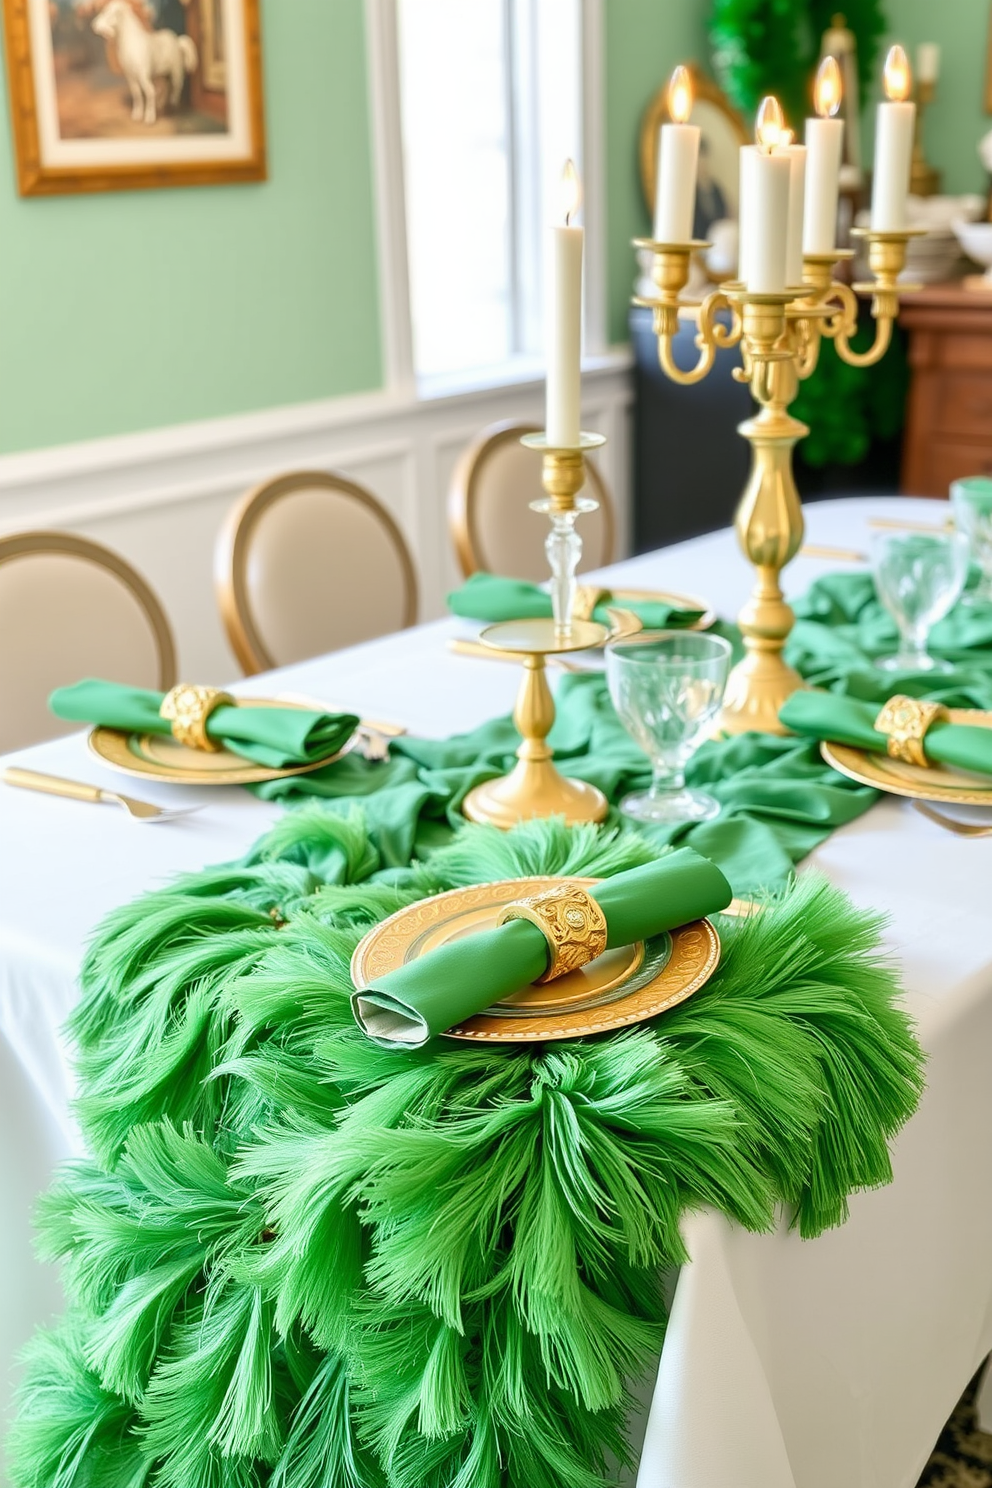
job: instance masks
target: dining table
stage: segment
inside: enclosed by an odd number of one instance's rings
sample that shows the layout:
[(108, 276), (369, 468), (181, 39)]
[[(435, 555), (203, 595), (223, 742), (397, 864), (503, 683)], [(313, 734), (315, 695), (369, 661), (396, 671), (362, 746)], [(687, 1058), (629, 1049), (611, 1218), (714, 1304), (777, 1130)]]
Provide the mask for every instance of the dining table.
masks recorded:
[[(826, 839), (799, 868), (824, 875), (860, 906), (884, 914), (883, 946), (899, 967), (908, 1010), (928, 1058), (921, 1106), (892, 1144), (893, 1182), (852, 1196), (847, 1222), (812, 1241), (802, 1240), (784, 1213), (774, 1233), (751, 1234), (710, 1208), (686, 1216), (683, 1231), (690, 1259), (675, 1279), (668, 1332), (657, 1368), (639, 1384), (631, 1430), (638, 1488), (913, 1488), (960, 1393), (992, 1350), (992, 836), (963, 837), (921, 814), (909, 800), (884, 795), (864, 814)], [(194, 787), (126, 780), (89, 752), (85, 730), (30, 747), (0, 761), (200, 810), (149, 829), (117, 809), (0, 786), (0, 1184), (5, 1216), (0, 1232), (0, 1406), (8, 1413), (22, 1345), (61, 1306), (58, 1273), (33, 1257), (31, 1213), (58, 1162), (81, 1151), (72, 1115), (73, 1057), (62, 1027), (78, 996), (77, 975), (87, 945), (106, 913), (179, 874), (238, 857), (288, 808), (235, 787)], [(466, 620), (444, 618), (234, 684), (238, 696), (302, 695), (438, 739), (511, 711), (520, 676), (517, 665), (452, 651), (448, 642), (479, 630)], [(583, 579), (701, 596), (731, 619), (746, 599), (754, 577), (731, 530), (724, 530), (621, 561)], [(783, 572), (786, 596), (796, 596), (827, 572), (864, 566), (874, 519), (939, 524), (946, 508), (930, 499), (855, 497), (812, 504), (806, 511), (806, 543), (823, 555), (801, 553)], [(992, 1385), (978, 1396), (980, 1420), (992, 1431)]]

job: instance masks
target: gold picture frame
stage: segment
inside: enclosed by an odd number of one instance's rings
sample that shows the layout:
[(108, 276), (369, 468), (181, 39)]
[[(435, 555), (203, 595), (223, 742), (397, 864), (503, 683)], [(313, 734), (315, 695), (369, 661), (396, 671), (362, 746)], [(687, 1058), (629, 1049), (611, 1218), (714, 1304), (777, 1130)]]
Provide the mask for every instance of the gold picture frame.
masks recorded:
[[(721, 125), (725, 125), (727, 141), (733, 146), (733, 154), (726, 152), (728, 160), (733, 160), (736, 174), (736, 149), (750, 141), (750, 135), (742, 116), (719, 87), (693, 62), (686, 65), (691, 79), (694, 102), (692, 122), (701, 126), (704, 139)], [(642, 191), (650, 215), (654, 213), (659, 128), (663, 123), (670, 122), (668, 103), (668, 80), (648, 102), (642, 116), (639, 139), (639, 156)], [(729, 215), (737, 217), (737, 174), (732, 180), (728, 178), (723, 184), (732, 197), (734, 209)], [(725, 152), (720, 150), (721, 161)]]
[[(18, 189), (23, 197), (258, 181), (266, 179), (266, 148), (258, 0), (28, 0), (3, 0), (5, 48)], [(153, 53), (144, 40), (151, 33), (161, 38)]]

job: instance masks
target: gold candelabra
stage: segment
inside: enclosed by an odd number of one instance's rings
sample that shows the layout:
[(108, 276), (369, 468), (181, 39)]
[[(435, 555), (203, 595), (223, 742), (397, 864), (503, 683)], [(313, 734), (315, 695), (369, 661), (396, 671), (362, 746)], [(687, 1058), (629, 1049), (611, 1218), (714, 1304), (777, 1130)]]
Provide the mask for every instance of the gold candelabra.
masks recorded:
[[(833, 268), (850, 250), (804, 257), (804, 282), (777, 293), (753, 293), (737, 280), (722, 284), (698, 305), (697, 365), (684, 369), (675, 362), (673, 346), (692, 254), (710, 245), (694, 241), (672, 244), (637, 238), (633, 246), (650, 251), (656, 296), (634, 302), (652, 308), (660, 365), (672, 382), (689, 386), (709, 374), (719, 348), (740, 345), (742, 364), (732, 375), (749, 386), (759, 411), (738, 427), (752, 449), (751, 468), (734, 523), (744, 552), (757, 571), (757, 583), (739, 618), (746, 654), (730, 674), (721, 723), (731, 734), (752, 729), (781, 734), (787, 732), (777, 719), (781, 705), (803, 682), (784, 661), (782, 651), (795, 619), (780, 586), (780, 571), (796, 555), (805, 533), (802, 509), (792, 470), (792, 448), (810, 430), (787, 412), (802, 382), (815, 371), (823, 338), (832, 339), (842, 360), (854, 366), (873, 366), (887, 350), (899, 305), (898, 277), (905, 264), (907, 241), (916, 231), (882, 232), (855, 229), (867, 237), (873, 283), (851, 287), (833, 280)], [(871, 291), (875, 334), (873, 346), (859, 353), (850, 344), (858, 325), (858, 291)]]
[(608, 800), (594, 785), (562, 776), (553, 763), (553, 751), (546, 741), (555, 717), (554, 701), (546, 676), (546, 657), (598, 647), (611, 637), (637, 632), (641, 623), (627, 611), (610, 611), (611, 627), (576, 615), (576, 570), (583, 546), (575, 527), (578, 516), (597, 509), (598, 501), (579, 495), (585, 480), (585, 452), (606, 442), (602, 436), (582, 432), (579, 448), (550, 448), (544, 435), (526, 435), (521, 442), (543, 453), (542, 484), (547, 497), (531, 504), (532, 509), (549, 517), (551, 529), (545, 545), (551, 569), (552, 617), (514, 620), (488, 626), (478, 637), (483, 644), (520, 660), (525, 668), (512, 717), (522, 739), (514, 769), (508, 775), (476, 786), (464, 799), (462, 810), (469, 819), (505, 829), (532, 817), (562, 816), (570, 824), (601, 821), (608, 812)]

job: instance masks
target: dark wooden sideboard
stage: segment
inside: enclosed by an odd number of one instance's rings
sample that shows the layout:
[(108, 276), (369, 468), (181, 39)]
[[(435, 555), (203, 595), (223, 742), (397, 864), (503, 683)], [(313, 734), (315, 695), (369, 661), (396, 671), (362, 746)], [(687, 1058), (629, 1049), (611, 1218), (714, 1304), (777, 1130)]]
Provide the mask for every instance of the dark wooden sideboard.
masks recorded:
[(959, 284), (931, 285), (903, 300), (899, 322), (908, 334), (911, 385), (906, 414), (901, 487), (903, 494), (947, 497), (951, 482), (966, 475), (992, 474), (992, 293), (967, 290)]

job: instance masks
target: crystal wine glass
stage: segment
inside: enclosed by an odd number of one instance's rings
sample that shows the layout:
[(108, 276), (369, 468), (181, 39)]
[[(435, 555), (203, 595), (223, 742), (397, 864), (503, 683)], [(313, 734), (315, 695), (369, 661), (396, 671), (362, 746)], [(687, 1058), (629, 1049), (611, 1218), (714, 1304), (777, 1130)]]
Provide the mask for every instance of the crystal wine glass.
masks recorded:
[(611, 698), (624, 728), (650, 758), (654, 777), (649, 791), (630, 794), (621, 801), (620, 810), (637, 821), (657, 823), (704, 822), (719, 813), (719, 804), (712, 796), (685, 787), (685, 767), (721, 708), (731, 659), (731, 646), (722, 638), (703, 633), (674, 631), (652, 633), (609, 643), (606, 648), (606, 671)]
[(972, 556), (981, 570), (981, 580), (967, 598), (973, 603), (992, 602), (992, 477), (977, 476), (960, 479), (951, 484), (950, 493), (955, 525), (969, 540)]
[(876, 665), (884, 670), (950, 671), (951, 664), (931, 656), (927, 649), (929, 633), (934, 624), (948, 612), (961, 594), (967, 575), (969, 552), (968, 539), (961, 533), (923, 533), (907, 531), (874, 533), (871, 542), (872, 571), (879, 599), (895, 620), (901, 634), (897, 655), (877, 659)]

